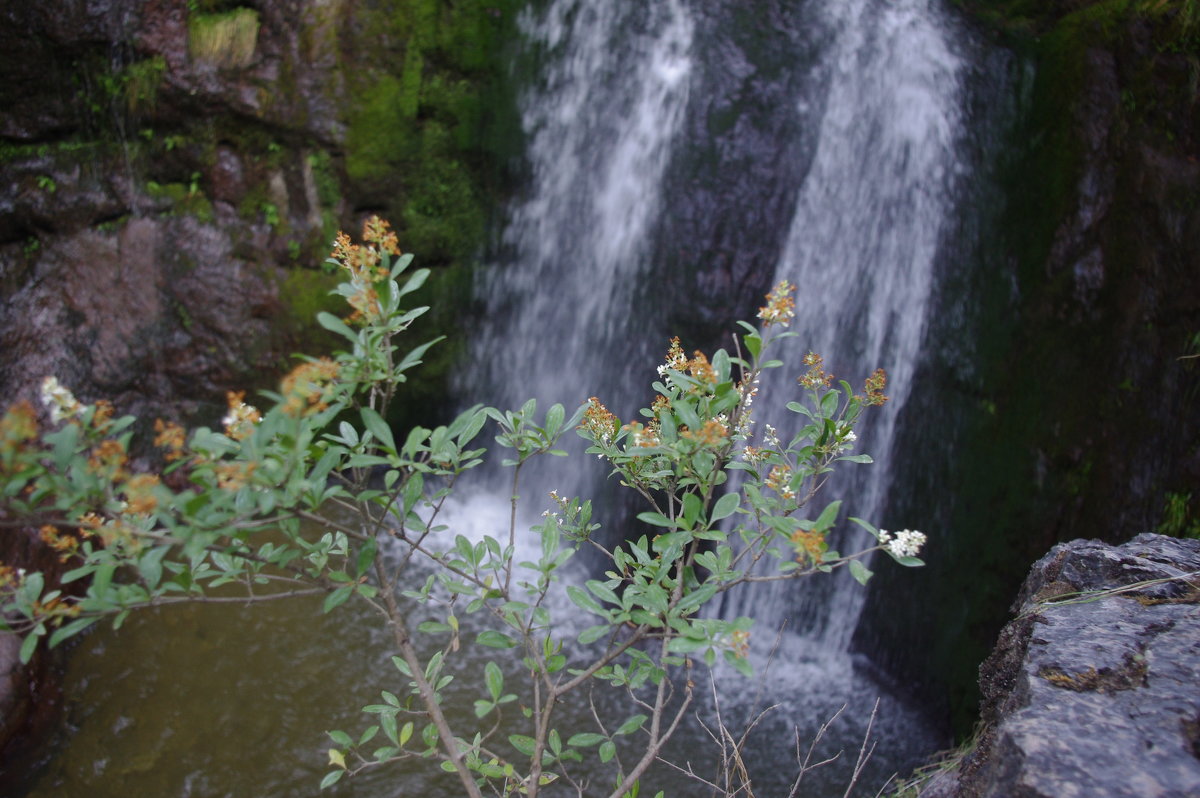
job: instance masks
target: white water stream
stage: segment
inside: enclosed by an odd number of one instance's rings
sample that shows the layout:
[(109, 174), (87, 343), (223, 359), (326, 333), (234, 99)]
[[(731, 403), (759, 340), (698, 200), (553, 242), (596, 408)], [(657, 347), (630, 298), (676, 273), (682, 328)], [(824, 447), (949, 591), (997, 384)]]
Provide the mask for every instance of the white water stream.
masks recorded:
[[(936, 258), (954, 203), (956, 181), (961, 177), (957, 149), (963, 132), (961, 74), (966, 64), (949, 49), (948, 34), (930, 0), (838, 0), (817, 5), (830, 42), (819, 64), (826, 90), (815, 158), (799, 191), (799, 200), (775, 280), (787, 279), (798, 287), (790, 367), (770, 374), (763, 387), (767, 405), (759, 411), (765, 419), (789, 416), (782, 405), (798, 396), (793, 380), (803, 369), (796, 360), (808, 349), (824, 356), (827, 369), (861, 392), (863, 380), (878, 366), (887, 370), (889, 403), (864, 415), (858, 448), (876, 459), (871, 466), (845, 465), (832, 493), (817, 500), (821, 506), (835, 494), (845, 498), (844, 512), (881, 523), (893, 472), (919, 465), (919, 453), (892, 451), (893, 434), (910, 391), (930, 308)], [(832, 582), (762, 587), (725, 611), (755, 616), (764, 625), (783, 625), (809, 632), (826, 651), (845, 651), (858, 619), (865, 591), (844, 574)], [(850, 551), (869, 544), (870, 537), (862, 533), (842, 537), (837, 544)], [(804, 105), (817, 101), (806, 96), (797, 101)]]

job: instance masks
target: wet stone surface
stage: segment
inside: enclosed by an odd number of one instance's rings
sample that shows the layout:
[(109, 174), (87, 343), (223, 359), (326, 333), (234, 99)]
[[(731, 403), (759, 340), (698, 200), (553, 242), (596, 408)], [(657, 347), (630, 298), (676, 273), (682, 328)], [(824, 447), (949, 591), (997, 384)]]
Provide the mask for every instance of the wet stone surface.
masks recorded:
[(1200, 542), (1145, 534), (1117, 548), (1094, 541), (1075, 541), (1054, 547), (1031, 571), (1016, 607), (1019, 616), (1005, 630), (996, 649), (980, 670), (985, 728), (976, 751), (964, 760), (957, 791), (937, 793), (970, 796), (1042, 796), (1058, 798), (1112, 796), (1180, 798), (1200, 794), (1200, 759), (1196, 758), (1200, 710)]

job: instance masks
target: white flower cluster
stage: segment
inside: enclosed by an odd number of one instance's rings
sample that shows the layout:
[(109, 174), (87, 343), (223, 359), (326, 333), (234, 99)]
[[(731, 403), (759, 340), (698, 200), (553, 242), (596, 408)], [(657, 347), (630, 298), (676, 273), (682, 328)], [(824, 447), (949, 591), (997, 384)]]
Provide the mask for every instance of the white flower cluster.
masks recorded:
[(255, 425), (261, 420), (261, 415), (255, 407), (245, 403), (238, 399), (230, 400), (229, 410), (222, 420), (226, 435), (236, 440), (243, 440), (251, 434)]
[(916, 557), (927, 540), (925, 535), (918, 531), (905, 529), (893, 534), (882, 528), (879, 532), (879, 542), (885, 546), (895, 557)]
[(56, 423), (63, 420), (76, 417), (83, 411), (83, 407), (68, 389), (64, 386), (53, 376), (48, 376), (43, 381), (41, 388), (41, 402), (49, 409), (52, 421)]
[(781, 443), (778, 437), (777, 431), (772, 425), (768, 424), (764, 428), (764, 441), (767, 445), (777, 449), (781, 448)]

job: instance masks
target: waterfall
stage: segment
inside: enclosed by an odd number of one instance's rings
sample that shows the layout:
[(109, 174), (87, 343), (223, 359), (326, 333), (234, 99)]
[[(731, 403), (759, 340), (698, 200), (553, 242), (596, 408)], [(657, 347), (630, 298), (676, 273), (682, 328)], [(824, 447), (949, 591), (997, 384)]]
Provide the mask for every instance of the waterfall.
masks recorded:
[[(798, 284), (796, 339), (778, 354), (789, 364), (763, 381), (759, 424), (784, 416), (805, 351), (819, 351), (832, 372), (858, 386), (878, 366), (888, 370), (890, 402), (860, 427), (860, 449), (876, 457), (876, 465), (848, 465), (823, 500), (844, 496), (848, 513), (882, 522), (892, 473), (903, 467), (890, 445), (910, 390), (935, 287), (934, 270), (960, 178), (964, 59), (952, 45), (956, 36), (935, 0), (828, 0), (796, 4), (726, 0), (619, 3), (614, 0), (550, 0), (523, 15), (521, 28), (536, 67), (520, 98), (528, 173), (524, 191), (508, 209), (496, 251), (478, 277), (479, 299), (486, 311), (459, 388), (470, 399), (516, 408), (529, 396), (573, 407), (595, 394), (623, 418), (653, 398), (647, 387), (676, 324), (727, 329), (780, 278)], [(779, 715), (760, 727), (761, 764), (789, 758), (794, 724), (804, 740), (843, 703), (851, 724), (837, 744), (856, 747), (880, 687), (855, 668), (847, 648), (865, 596), (860, 586), (841, 574), (796, 585), (755, 586), (728, 599), (722, 614), (756, 617), (755, 668), (769, 675)], [(889, 751), (871, 765), (878, 772), (917, 759), (940, 742), (938, 732), (900, 698), (885, 696), (875, 728), (889, 738)], [(604, 475), (588, 457), (553, 462), (552, 487), (594, 497)], [(719, 677), (726, 718), (751, 716), (759, 705), (758, 684)], [(681, 731), (679, 752), (706, 742)], [(598, 521), (619, 512), (606, 500), (597, 503)], [(783, 625), (789, 632), (772, 654), (772, 640)], [(536, 505), (536, 489), (520, 491)]]
[(489, 401), (514, 408), (533, 395), (543, 406), (558, 401), (572, 409), (620, 378), (621, 358), (612, 357), (630, 331), (626, 318), (633, 288), (648, 259), (647, 233), (661, 203), (661, 178), (686, 106), (692, 59), (692, 22), (679, 0), (643, 4), (601, 0), (561, 0), (543, 11), (527, 10), (521, 18), (521, 32), (542, 59), (540, 80), (524, 92), (519, 106), (528, 142), (529, 184), (524, 197), (511, 208), (503, 236), (503, 255), (480, 280), (488, 317), (473, 349), (471, 385), (486, 384)]
[[(486, 314), (459, 385), (462, 394), (514, 408), (529, 397), (573, 407), (598, 394), (621, 415), (648, 401), (645, 384), (674, 330), (658, 328), (640, 285), (673, 285), (681, 295), (660, 298), (707, 313), (722, 300), (711, 274), (702, 273), (686, 286), (653, 260), (686, 244), (694, 261), (710, 260), (713, 252), (756, 245), (744, 237), (731, 246), (723, 229), (753, 228), (762, 241), (750, 259), (775, 259), (774, 281), (786, 278), (798, 286), (797, 340), (782, 355), (790, 364), (765, 380), (758, 418), (780, 421), (804, 352), (820, 352), (831, 372), (857, 385), (878, 366), (888, 371), (890, 403), (866, 415), (859, 448), (877, 458), (873, 466), (849, 465), (821, 499), (843, 496), (849, 513), (880, 522), (895, 461), (890, 445), (919, 357), (943, 225), (953, 210), (962, 128), (962, 58), (950, 47), (951, 34), (934, 0), (840, 0), (805, 5), (746, 34), (739, 3), (689, 7), (681, 0), (647, 4), (558, 0), (524, 11), (520, 26), (538, 75), (521, 94), (520, 111), (527, 140), (528, 182), (508, 211), (498, 253), (477, 280)], [(820, 650), (844, 651), (862, 605), (863, 589), (841, 574), (800, 587), (776, 584), (729, 598), (722, 611), (817, 638)], [(751, 131), (739, 122), (717, 145), (702, 140), (723, 108), (771, 119)], [(596, 480), (573, 463), (566, 473), (557, 462), (549, 488), (595, 496)], [(762, 97), (747, 95), (773, 73), (790, 75)], [(776, 214), (766, 217), (744, 200), (747, 194), (790, 201), (763, 200)], [(762, 138), (795, 138), (795, 142), (772, 151), (766, 164)], [(850, 549), (866, 542), (860, 539), (835, 542)], [(689, 197), (664, 197), (664, 185)]]
[[(889, 374), (889, 404), (868, 411), (860, 429), (860, 449), (876, 458), (872, 466), (842, 464), (842, 473), (810, 511), (815, 513), (835, 495), (845, 499), (844, 511), (881, 523), (892, 472), (906, 464), (890, 449), (896, 424), (911, 389), (934, 284), (934, 267), (945, 223), (953, 211), (959, 159), (956, 150), (962, 133), (960, 73), (965, 65), (950, 48), (948, 36), (928, 0), (841, 0), (820, 5), (829, 44), (818, 65), (826, 88), (815, 156), (803, 184), (775, 277), (797, 284), (796, 339), (785, 358), (790, 365), (764, 380), (765, 417), (783, 418), (783, 404), (797, 397), (798, 358), (810, 349), (824, 356), (827, 369), (861, 391), (862, 380), (879, 366)], [(790, 629), (815, 635), (824, 649), (843, 652), (854, 629), (865, 593), (848, 575), (838, 574), (831, 584), (779, 585), (759, 590), (725, 611), (755, 616), (763, 626), (787, 623)], [(870, 537), (860, 532), (833, 539), (833, 546), (851, 551), (869, 544)]]

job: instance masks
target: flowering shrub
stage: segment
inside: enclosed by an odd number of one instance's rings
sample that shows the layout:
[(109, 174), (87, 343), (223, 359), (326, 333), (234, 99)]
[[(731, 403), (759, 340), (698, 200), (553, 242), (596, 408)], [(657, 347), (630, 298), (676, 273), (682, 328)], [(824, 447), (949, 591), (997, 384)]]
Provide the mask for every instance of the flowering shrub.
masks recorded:
[[(809, 506), (836, 465), (870, 463), (855, 447), (854, 427), (866, 409), (885, 402), (883, 371), (874, 372), (860, 394), (826, 374), (821, 356), (809, 353), (788, 423), (755, 432), (754, 405), (763, 371), (784, 365), (767, 356), (795, 314), (792, 285), (780, 283), (760, 311), (761, 329), (744, 322), (736, 353), (687, 354), (674, 338), (652, 386), (657, 395), (636, 421), (621, 422), (595, 397), (569, 418), (559, 404), (540, 415), (533, 400), (518, 410), (472, 407), (446, 426), (396, 435), (384, 419), (400, 385), (433, 341), (403, 352), (396, 340), (427, 308), (402, 309), (403, 300), (426, 280), (427, 269), (405, 274), (411, 262), (385, 224), (372, 218), (359, 245), (340, 234), (331, 261), (349, 275), (338, 291), (353, 309), (346, 320), (320, 313), (318, 322), (344, 339), (347, 349), (330, 358), (305, 358), (260, 410), (232, 392), (220, 429), (185, 429), (160, 419), (154, 426), (163, 466), (155, 473), (135, 473), (128, 456), (133, 418), (114, 418), (110, 405), (81, 403), (51, 376), (42, 387), (49, 428), (28, 403), (15, 405), (0, 419), (0, 524), (36, 528), (69, 566), (62, 583), (87, 585), (72, 596), (48, 585), (42, 574), (0, 569), (3, 627), (25, 637), (20, 655), (27, 660), (43, 638), (53, 646), (108, 616), (118, 625), (132, 609), (183, 601), (269, 601), (323, 593), (326, 613), (351, 600), (366, 602), (391, 632), (397, 688), (363, 710), (370, 722), (360, 734), (330, 731), (329, 770), (321, 786), (413, 756), (430, 758), (458, 776), (467, 795), (533, 795), (557, 779), (584, 793), (585, 784), (571, 766), (589, 752), (612, 770), (613, 797), (631, 794), (690, 709), (696, 660), (712, 667), (719, 656), (746, 675), (751, 619), (706, 617), (703, 609), (718, 595), (753, 582), (793, 579), (846, 566), (861, 583), (871, 576), (863, 559), (880, 550), (904, 565), (919, 565), (920, 532), (885, 532), (860, 519), (849, 519), (875, 536), (875, 546), (845, 554), (830, 549), (828, 536), (842, 514), (839, 500), (810, 513)], [(532, 458), (560, 454), (559, 439), (572, 428), (644, 504), (640, 529), (609, 549), (596, 537), (590, 501), (555, 494), (537, 526), (539, 556), (517, 561), (517, 497), (521, 471)], [(485, 452), (474, 443), (490, 419), (512, 472), (512, 514), (506, 536), (440, 543), (440, 518), (462, 475), (479, 464)], [(555, 710), (563, 698), (598, 680), (629, 692), (632, 714), (617, 724), (562, 729)], [(604, 576), (565, 586), (567, 600), (592, 619), (568, 647), (547, 599), (568, 560), (583, 546), (604, 557)], [(513, 688), (494, 659), (477, 675), (455, 670), (461, 645), (476, 645), (521, 662), (529, 683)], [(476, 728), (455, 728), (442, 709), (448, 683), (474, 677)], [(635, 763), (618, 757), (616, 738), (638, 734), (645, 751)], [(410, 629), (414, 604), (435, 617)], [(460, 613), (474, 617), (472, 641)], [(521, 693), (522, 712), (510, 711)]]

